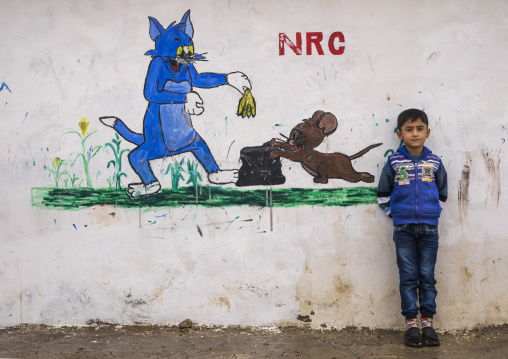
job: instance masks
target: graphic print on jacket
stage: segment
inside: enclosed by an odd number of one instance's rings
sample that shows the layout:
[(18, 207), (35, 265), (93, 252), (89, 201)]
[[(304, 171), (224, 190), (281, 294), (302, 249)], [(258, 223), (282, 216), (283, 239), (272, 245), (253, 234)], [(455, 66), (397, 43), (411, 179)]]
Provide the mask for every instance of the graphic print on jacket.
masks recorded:
[(157, 193), (161, 188), (150, 167), (149, 160), (172, 156), (191, 151), (208, 174), (209, 181), (218, 184), (234, 183), (237, 178), (237, 170), (220, 171), (207, 145), (192, 126), (191, 115), (200, 115), (204, 111), (203, 102), (199, 94), (193, 91), (194, 88), (214, 88), (226, 84), (232, 86), (242, 94), (251, 88), (250, 80), (243, 73), (235, 72), (227, 74), (209, 73), (198, 73), (194, 65), (195, 61), (204, 60), (205, 56), (194, 53), (194, 44), (192, 39), (194, 32), (188, 10), (178, 25), (174, 22), (165, 30), (155, 18), (149, 17), (150, 24), (149, 35), (155, 43), (155, 49), (149, 51), (145, 54), (152, 56), (145, 82), (144, 95), (149, 104), (144, 118), (143, 134), (133, 132), (116, 116), (106, 116), (100, 117), (102, 124), (114, 128), (124, 139), (139, 146), (131, 151), (128, 157), (132, 168), (140, 177), (142, 182), (129, 184), (128, 193), (133, 197)]
[(394, 154), (390, 156), (381, 176), (378, 188), (378, 202), (385, 213), (392, 216), (394, 224), (423, 223), (437, 225), (440, 216), (442, 204), (447, 200), (446, 172), (439, 157), (433, 154), (426, 146), (418, 161), (414, 161), (404, 145)]

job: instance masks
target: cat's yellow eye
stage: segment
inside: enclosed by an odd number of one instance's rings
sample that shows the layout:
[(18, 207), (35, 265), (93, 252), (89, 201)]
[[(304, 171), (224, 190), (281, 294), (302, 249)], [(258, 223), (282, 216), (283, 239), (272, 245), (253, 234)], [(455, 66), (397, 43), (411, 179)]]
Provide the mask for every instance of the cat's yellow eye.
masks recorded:
[(191, 46), (190, 44), (189, 49), (190, 54), (194, 54), (194, 49), (192, 44)]
[(180, 46), (177, 50), (177, 56), (181, 55), (183, 51), (183, 48), (181, 47)]

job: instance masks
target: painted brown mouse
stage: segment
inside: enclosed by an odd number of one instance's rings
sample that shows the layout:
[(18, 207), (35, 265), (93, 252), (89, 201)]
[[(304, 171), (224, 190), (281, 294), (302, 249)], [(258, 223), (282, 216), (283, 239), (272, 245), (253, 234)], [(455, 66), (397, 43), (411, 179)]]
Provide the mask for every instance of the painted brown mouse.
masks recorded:
[(350, 182), (357, 182), (361, 181), (369, 183), (374, 182), (374, 176), (366, 172), (357, 172), (353, 167), (351, 161), (363, 155), (370, 150), (381, 145), (382, 143), (371, 145), (354, 155), (350, 156), (340, 153), (322, 153), (315, 150), (318, 145), (321, 144), (325, 137), (331, 135), (337, 128), (338, 123), (336, 118), (333, 114), (324, 112), (319, 110), (314, 113), (312, 118), (304, 120), (292, 129), (287, 142), (274, 139), (264, 144), (281, 148), (270, 152), (270, 158), (280, 157), (301, 163), (303, 168), (314, 177), (314, 182), (326, 184), (330, 178), (336, 178), (343, 179)]

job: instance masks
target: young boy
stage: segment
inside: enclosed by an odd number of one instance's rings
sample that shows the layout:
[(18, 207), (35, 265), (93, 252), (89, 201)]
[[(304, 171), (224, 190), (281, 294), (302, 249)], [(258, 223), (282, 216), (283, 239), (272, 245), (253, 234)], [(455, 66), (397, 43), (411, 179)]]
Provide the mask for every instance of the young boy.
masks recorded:
[[(389, 156), (380, 176), (377, 195), (379, 205), (387, 215), (393, 218), (394, 230), (393, 239), (395, 243), (399, 273), (402, 315), (406, 317), (406, 330), (404, 334), (404, 343), (411, 347), (440, 346), (440, 341), (433, 327), (433, 317), (436, 313), (436, 292), (434, 273), (438, 248), (438, 221), (442, 206), (447, 198), (447, 175), (440, 158), (423, 145), (430, 134), (427, 115), (422, 111), (415, 109), (409, 109), (398, 115), (398, 128), (397, 135), (404, 144), (395, 154)], [(422, 333), (420, 333), (416, 316), (420, 310), (421, 316)]]

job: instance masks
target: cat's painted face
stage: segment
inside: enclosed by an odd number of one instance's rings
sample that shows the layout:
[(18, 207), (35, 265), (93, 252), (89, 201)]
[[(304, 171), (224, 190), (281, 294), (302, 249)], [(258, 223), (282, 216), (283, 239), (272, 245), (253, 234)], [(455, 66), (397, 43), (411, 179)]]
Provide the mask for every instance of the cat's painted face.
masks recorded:
[(180, 23), (177, 24), (173, 23), (165, 30), (155, 18), (150, 17), (150, 36), (155, 43), (155, 49), (147, 52), (146, 55), (161, 57), (167, 62), (171, 64), (173, 68), (180, 68), (180, 64), (189, 64), (199, 60), (203, 60), (204, 56), (195, 54), (193, 39), (193, 27), (190, 18), (190, 9), (184, 15)]
[(194, 44), (191, 38), (183, 32), (175, 28), (167, 29), (164, 34), (156, 40), (156, 49), (159, 55), (167, 61), (171, 60), (175, 60), (177, 63), (186, 64), (195, 62), (196, 58), (194, 54)]

